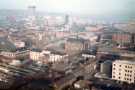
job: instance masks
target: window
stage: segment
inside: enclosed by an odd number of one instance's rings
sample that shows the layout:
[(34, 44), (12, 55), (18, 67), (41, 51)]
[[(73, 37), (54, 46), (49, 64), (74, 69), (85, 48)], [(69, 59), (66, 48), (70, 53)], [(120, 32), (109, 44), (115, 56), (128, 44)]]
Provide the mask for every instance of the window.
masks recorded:
[(127, 67), (132, 69), (132, 66), (129, 66)]
[(121, 77), (118, 78), (121, 79)]
[(128, 73), (127, 76), (129, 76)]

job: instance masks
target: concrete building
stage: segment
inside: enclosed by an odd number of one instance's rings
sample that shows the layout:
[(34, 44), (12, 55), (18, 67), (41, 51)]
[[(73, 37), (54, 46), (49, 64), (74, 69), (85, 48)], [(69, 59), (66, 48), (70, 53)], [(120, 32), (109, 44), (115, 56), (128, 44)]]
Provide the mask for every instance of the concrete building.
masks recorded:
[(112, 79), (124, 82), (131, 83), (135, 83), (135, 62), (133, 61), (121, 60), (117, 60), (113, 62), (113, 64), (112, 68), (113, 66), (112, 71)]
[(75, 54), (80, 53), (83, 51), (81, 50), (86, 50), (90, 47), (90, 43), (89, 40), (87, 40), (80, 38), (68, 38), (66, 43), (65, 44), (65, 49), (66, 53), (70, 55), (71, 53), (71, 55)]
[(110, 79), (112, 74), (112, 62), (110, 60), (106, 60), (108, 61), (105, 61), (101, 63), (100, 64), (100, 71), (95, 74), (94, 76), (97, 78), (99, 78)]

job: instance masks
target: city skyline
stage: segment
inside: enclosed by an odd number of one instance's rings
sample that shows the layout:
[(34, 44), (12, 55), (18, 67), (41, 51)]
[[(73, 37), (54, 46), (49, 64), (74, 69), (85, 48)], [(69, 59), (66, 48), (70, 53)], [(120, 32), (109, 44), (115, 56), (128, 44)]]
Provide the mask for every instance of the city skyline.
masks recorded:
[(38, 11), (53, 12), (61, 13), (65, 13), (66, 11), (66, 13), (87, 14), (94, 14), (98, 15), (103, 14), (101, 15), (113, 13), (114, 14), (120, 14), (122, 13), (130, 15), (135, 13), (134, 12), (135, 1), (131, 0), (101, 0), (103, 1), (95, 0), (73, 0), (75, 1), (69, 0), (34, 0), (36, 1), (32, 0), (11, 0), (13, 1), (9, 0), (1, 0), (0, 3), (0, 9), (27, 9), (27, 7), (31, 5), (35, 5), (36, 6)]

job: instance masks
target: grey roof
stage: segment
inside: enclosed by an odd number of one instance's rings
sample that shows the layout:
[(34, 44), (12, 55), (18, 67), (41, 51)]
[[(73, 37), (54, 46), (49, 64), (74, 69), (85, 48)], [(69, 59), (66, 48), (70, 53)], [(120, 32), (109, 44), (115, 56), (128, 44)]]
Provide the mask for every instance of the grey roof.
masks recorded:
[(134, 64), (135, 66), (135, 61), (125, 60), (116, 60), (115, 63), (119, 63), (128, 64)]

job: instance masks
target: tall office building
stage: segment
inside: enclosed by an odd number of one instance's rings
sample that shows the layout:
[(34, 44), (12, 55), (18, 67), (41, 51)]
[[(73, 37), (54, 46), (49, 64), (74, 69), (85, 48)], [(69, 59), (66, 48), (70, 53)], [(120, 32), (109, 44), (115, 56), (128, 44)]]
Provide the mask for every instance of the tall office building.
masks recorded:
[(68, 24), (69, 22), (69, 15), (66, 15), (65, 18), (65, 24)]

